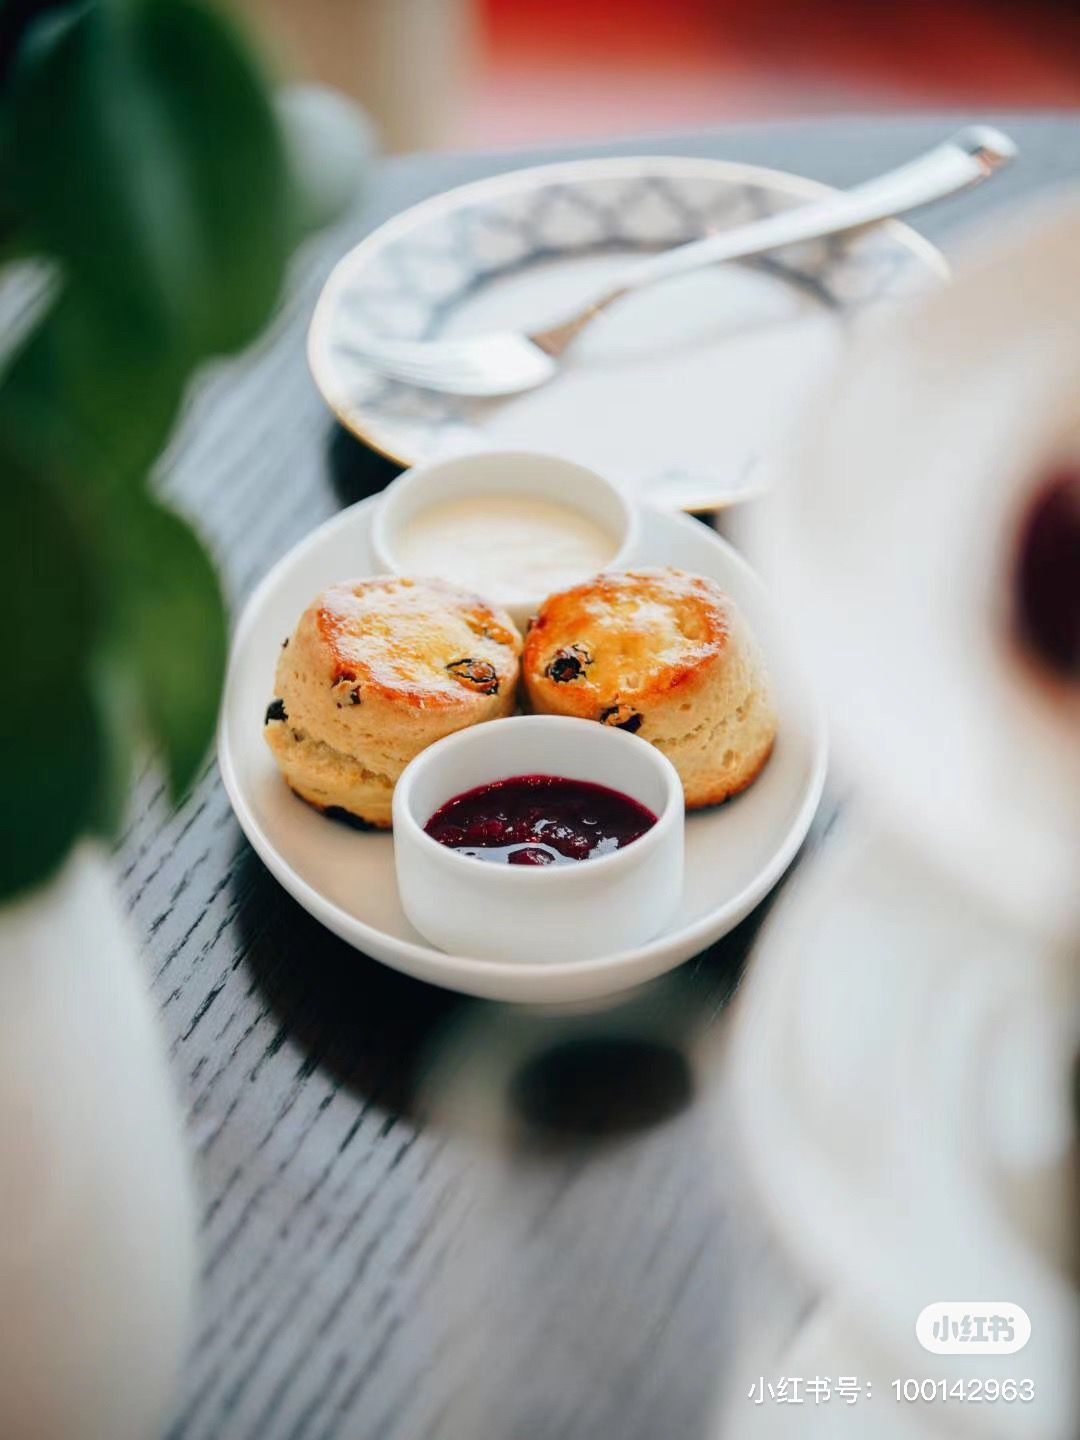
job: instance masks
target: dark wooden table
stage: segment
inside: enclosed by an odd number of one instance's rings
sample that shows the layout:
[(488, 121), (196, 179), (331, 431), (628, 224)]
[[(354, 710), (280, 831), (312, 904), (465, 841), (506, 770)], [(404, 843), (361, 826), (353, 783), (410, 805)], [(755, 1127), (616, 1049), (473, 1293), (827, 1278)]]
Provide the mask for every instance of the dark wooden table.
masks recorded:
[[(731, 1358), (735, 1345), (756, 1323), (791, 1327), (808, 1299), (757, 1221), (724, 1105), (723, 1056), (728, 1010), (760, 916), (672, 976), (612, 1011), (561, 1017), (464, 1000), (383, 969), (327, 934), (279, 889), (244, 842), (212, 764), (181, 812), (170, 815), (155, 777), (147, 775), (117, 862), (166, 1028), (197, 1165), (202, 1211), (202, 1289), (198, 1325), (172, 1432), (173, 1440), (555, 1440), (683, 1440), (708, 1433), (717, 1394), (746, 1380)], [(429, 194), (490, 173), (556, 157), (548, 153), (410, 157), (381, 166), (362, 210), (299, 257), (292, 296), (274, 332), (253, 354), (207, 378), (162, 469), (163, 490), (198, 522), (217, 555), (234, 608), (285, 549), (338, 508), (383, 486), (394, 471), (335, 428), (314, 391), (304, 360), (303, 332), (322, 279), (335, 258), (376, 223)], [(953, 116), (738, 127), (557, 154), (654, 152), (740, 158), (848, 185), (909, 157), (962, 122)], [(1023, 159), (994, 185), (920, 213), (917, 227), (948, 248), (953, 232), (1027, 190), (1080, 175), (1080, 118), (999, 117), (1020, 143)]]

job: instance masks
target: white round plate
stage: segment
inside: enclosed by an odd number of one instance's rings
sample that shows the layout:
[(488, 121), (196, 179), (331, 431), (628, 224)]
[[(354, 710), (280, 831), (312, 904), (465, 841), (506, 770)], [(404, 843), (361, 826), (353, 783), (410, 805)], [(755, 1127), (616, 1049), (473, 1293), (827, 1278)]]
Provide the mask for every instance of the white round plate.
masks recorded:
[(406, 339), (530, 328), (571, 311), (604, 287), (631, 255), (666, 248), (825, 196), (831, 187), (781, 172), (709, 159), (638, 157), (573, 162), (513, 172), (461, 187), (421, 203), (381, 226), (343, 258), (328, 279), (312, 319), (307, 349), (316, 384), (341, 423), (372, 447), (405, 466), (483, 448), (547, 450), (557, 434), (560, 453), (606, 474), (650, 504), (703, 510), (750, 495), (766, 487), (789, 435), (839, 354), (853, 314), (880, 300), (899, 297), (948, 274), (942, 255), (915, 232), (896, 222), (671, 279), (629, 297), (596, 322), (568, 353), (556, 378), (535, 391), (491, 401), (427, 393), (378, 376), (347, 350), (350, 327)]
[(218, 740), (220, 768), (229, 797), (245, 834), (277, 880), (319, 921), (365, 954), (426, 981), (469, 994), (510, 1001), (565, 1002), (610, 995), (667, 972), (720, 938), (742, 920), (779, 880), (804, 838), (819, 801), (825, 773), (826, 743), (821, 715), (785, 646), (760, 581), (732, 548), (696, 520), (658, 512), (647, 519), (635, 564), (673, 565), (715, 578), (740, 606), (763, 646), (772, 677), (779, 715), (778, 741), (765, 771), (746, 793), (725, 805), (693, 815), (687, 820), (685, 893), (680, 910), (664, 932), (645, 946), (587, 961), (520, 964), (446, 954), (428, 946), (403, 917), (396, 888), (392, 837), (387, 833), (363, 833), (323, 817), (291, 793), (281, 779), (261, 732), (281, 644), (313, 597), (330, 583), (375, 572), (370, 530), (377, 497), (347, 509), (312, 533), (277, 564), (252, 596), (237, 627), (226, 683)]
[(746, 1428), (744, 1409), (730, 1434), (817, 1437), (868, 1433), (891, 1440), (1075, 1436), (1080, 1380), (1075, 1363), (1080, 1331), (1073, 1267), (1074, 1122), (1069, 1081), (1077, 1047), (1076, 981), (1070, 953), (1002, 921), (993, 908), (975, 904), (925, 852), (856, 818), (807, 864), (769, 917), (744, 988), (727, 1056), (725, 1139), (734, 1120), (755, 1193), (812, 1288), (823, 1300), (795, 1347), (813, 1346), (812, 1374), (852, 1370), (887, 1394), (891, 1376), (915, 1374), (951, 1383), (972, 1373), (972, 1354), (928, 1355), (916, 1335), (915, 1317), (936, 1297), (994, 1295), (1022, 1304), (1034, 1323), (1021, 1360), (1038, 1399), (1004, 1424), (994, 1406), (971, 1406), (962, 1428), (946, 1422), (945, 1407), (926, 1407), (918, 1423), (908, 1426)]

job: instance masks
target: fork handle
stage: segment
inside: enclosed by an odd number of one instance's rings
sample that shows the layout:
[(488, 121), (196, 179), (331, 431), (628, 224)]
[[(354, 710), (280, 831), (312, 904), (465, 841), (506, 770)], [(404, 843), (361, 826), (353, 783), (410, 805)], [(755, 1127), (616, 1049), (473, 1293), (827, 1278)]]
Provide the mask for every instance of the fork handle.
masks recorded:
[(630, 268), (621, 279), (620, 289), (636, 288), (708, 264), (732, 260), (864, 225), (917, 207), (980, 182), (1015, 156), (1017, 147), (1006, 136), (991, 127), (977, 126), (965, 129), (918, 158), (868, 182), (807, 205), (798, 206), (744, 226), (672, 249)]
[(612, 288), (571, 318), (530, 338), (549, 353), (558, 355), (603, 310), (630, 291), (708, 265), (763, 253), (797, 242), (821, 238), (893, 216), (979, 183), (1014, 158), (1018, 150), (1010, 138), (991, 126), (969, 126), (916, 159), (859, 186), (666, 251), (628, 268)]

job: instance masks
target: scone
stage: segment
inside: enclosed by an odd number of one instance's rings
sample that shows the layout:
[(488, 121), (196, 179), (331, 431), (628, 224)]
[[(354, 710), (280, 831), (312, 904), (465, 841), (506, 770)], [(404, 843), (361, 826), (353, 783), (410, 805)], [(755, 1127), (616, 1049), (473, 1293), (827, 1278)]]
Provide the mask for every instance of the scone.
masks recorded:
[(717, 804), (745, 789), (761, 773), (774, 745), (776, 722), (762, 656), (738, 609), (714, 581), (670, 568), (606, 574), (547, 599), (527, 633), (522, 667), (529, 704), (533, 711), (592, 719), (639, 734), (665, 752), (681, 775), (688, 809)]
[(381, 577), (336, 584), (319, 595), (301, 617), (294, 634), (285, 641), (277, 666), (274, 696), (265, 714), (265, 737), (287, 782), (296, 793), (316, 807), (384, 828), (390, 825), (394, 784), (410, 760), (424, 748), (454, 731), (513, 712), (522, 639), (509, 617), (470, 593), (439, 581)]

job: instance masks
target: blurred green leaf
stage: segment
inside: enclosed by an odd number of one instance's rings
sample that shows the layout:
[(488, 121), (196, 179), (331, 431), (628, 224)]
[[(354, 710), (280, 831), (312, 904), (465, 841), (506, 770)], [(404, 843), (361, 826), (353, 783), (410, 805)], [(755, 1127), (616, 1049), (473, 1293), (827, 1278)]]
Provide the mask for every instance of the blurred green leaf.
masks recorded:
[(43, 881), (89, 823), (96, 804), (101, 738), (86, 678), (86, 661), (94, 641), (99, 611), (86, 539), (67, 496), (40, 475), (30, 475), (7, 457), (0, 461), (0, 557), (4, 577), (5, 661), (10, 687), (0, 714), (0, 745), (6, 758), (3, 803), (0, 807), (0, 897)]
[(50, 700), (44, 700), (33, 709), (29, 730), (17, 730), (14, 706), (0, 720), (0, 744), (5, 754), (12, 757), (5, 780), (4, 804), (0, 809), (0, 900), (41, 883), (57, 868), (78, 836), (93, 827), (100, 776), (101, 738), (95, 709), (83, 675), (74, 670)]
[(71, 668), (79, 669), (97, 631), (100, 618), (99, 596), (92, 578), (95, 567), (82, 520), (73, 500), (41, 473), (31, 474), (8, 455), (0, 453), (0, 560), (4, 584), (4, 659), (34, 703)]
[(97, 4), (61, 21), (41, 21), (17, 58), (5, 107), (6, 155), (3, 189), (6, 208), (25, 218), (41, 250), (67, 262), (72, 282), (90, 286), (102, 307), (112, 307), (139, 332), (155, 328), (191, 361), (240, 347), (266, 323), (277, 300), (287, 253), (288, 175), (279, 128), (260, 71), (228, 21), (194, 0), (156, 0), (142, 4)]
[(289, 179), (281, 134), (264, 78), (229, 22), (209, 8), (182, 0), (161, 0), (146, 8), (146, 52), (157, 97), (173, 145), (198, 243), (197, 265), (184, 308), (198, 354), (231, 351), (252, 340), (269, 319), (280, 294), (288, 252)]
[(50, 13), (74, 8), (80, 0), (0, 0), (0, 89), (5, 85), (13, 62), (30, 28)]
[(0, 533), (10, 693), (0, 732), (13, 757), (0, 814), (0, 895), (43, 879), (81, 832), (112, 829), (118, 822), (139, 730), (149, 730), (165, 753), (175, 795), (192, 783), (212, 736), (225, 661), (226, 615), (211, 561), (184, 521), (149, 497), (146, 480), (176, 420), (187, 379), (200, 360), (240, 348), (260, 332), (276, 305), (290, 248), (309, 229), (328, 221), (352, 201), (369, 154), (370, 136), (350, 105), (318, 91), (287, 112), (288, 141), (257, 61), (229, 22), (202, 0), (0, 0), (0, 262), (24, 257), (46, 277), (36, 309), (25, 307), (4, 348), (0, 389)]
[(100, 737), (97, 780), (92, 811), (88, 819), (88, 828), (107, 840), (116, 834), (124, 818), (136, 752), (136, 744), (142, 728), (136, 678), (118, 646), (107, 639), (93, 655), (88, 670), (88, 688), (97, 719)]
[(118, 632), (122, 649), (134, 673), (144, 713), (165, 754), (174, 797), (184, 793), (195, 776), (213, 736), (226, 657), (226, 611), (212, 562), (196, 536), (180, 517), (143, 494), (126, 497), (122, 512), (108, 527), (114, 550)]
[(68, 286), (14, 358), (0, 388), (0, 435), (6, 448), (16, 451), (27, 465), (60, 473), (74, 469), (73, 480), (93, 480), (100, 487), (131, 479), (142, 480), (165, 443), (180, 406), (186, 372), (175, 353), (163, 344), (159, 333), (144, 322), (117, 325), (117, 311), (106, 308), (87, 289)]

